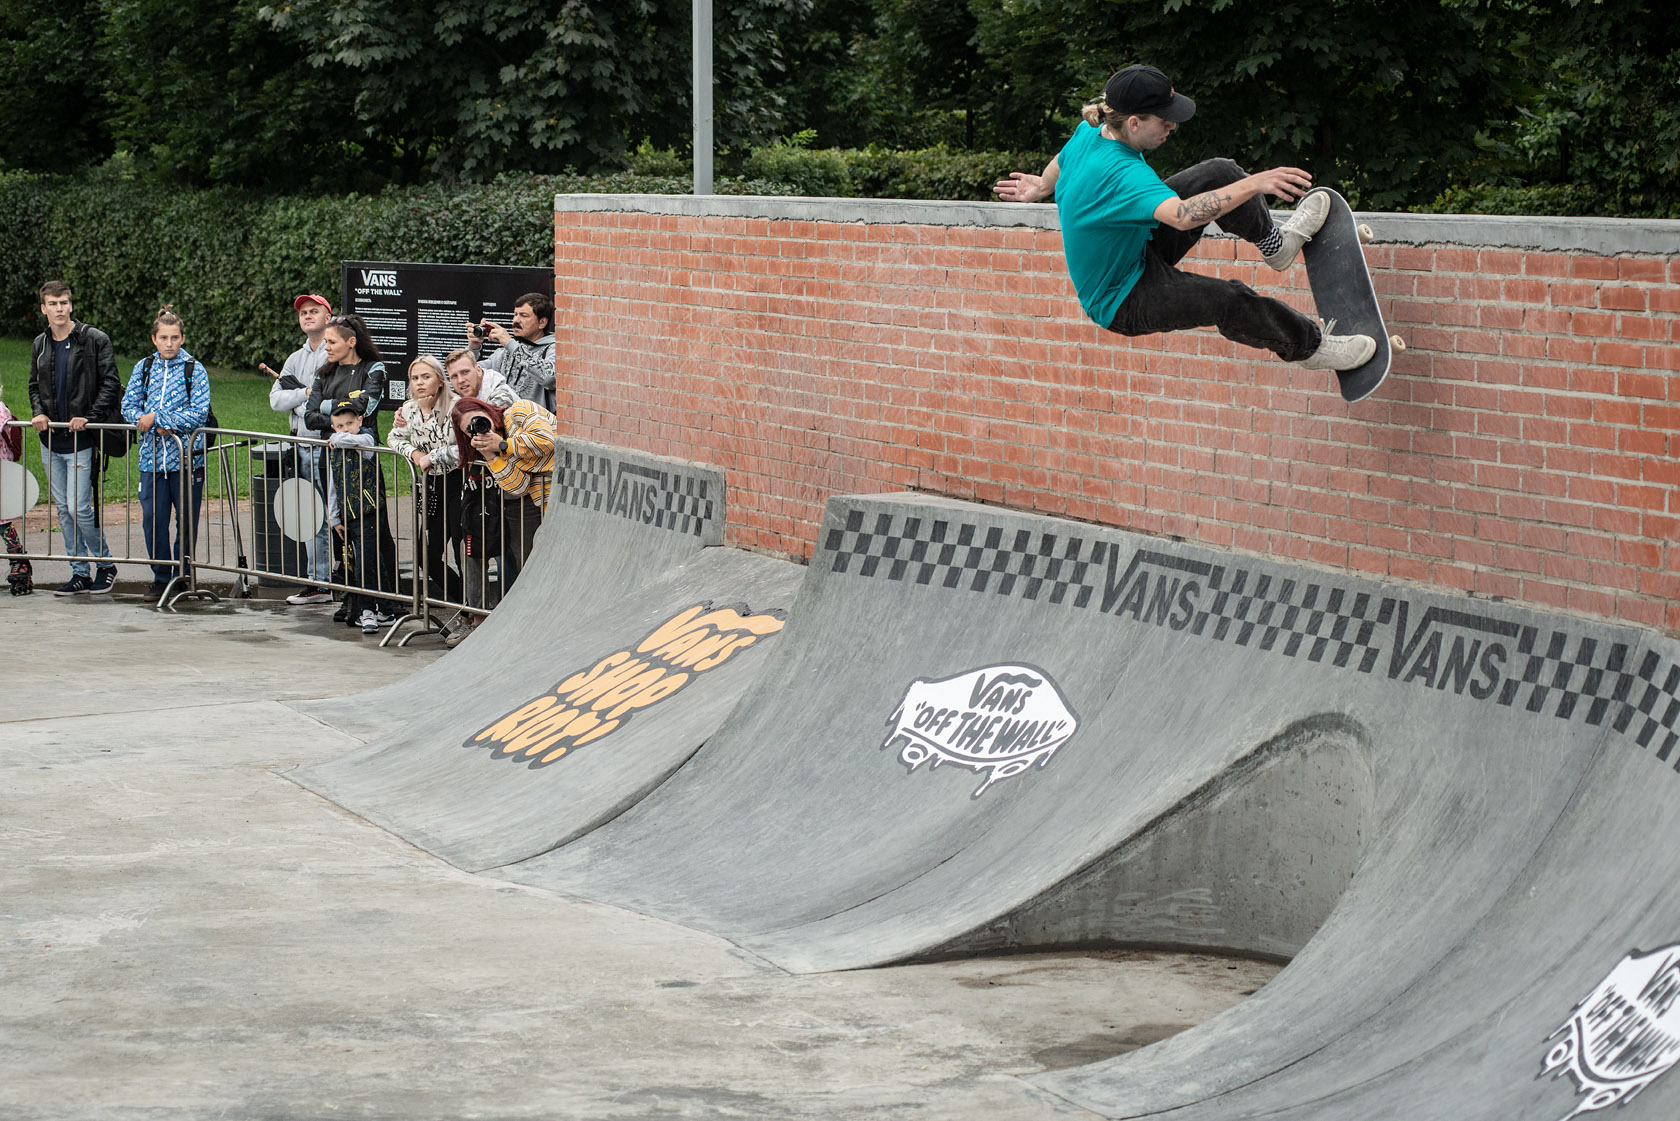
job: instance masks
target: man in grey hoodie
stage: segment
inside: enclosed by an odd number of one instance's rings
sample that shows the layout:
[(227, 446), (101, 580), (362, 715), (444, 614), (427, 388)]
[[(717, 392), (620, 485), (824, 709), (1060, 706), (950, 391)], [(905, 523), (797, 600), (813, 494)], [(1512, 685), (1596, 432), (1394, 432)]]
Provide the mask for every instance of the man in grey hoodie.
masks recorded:
[(552, 330), (553, 306), (549, 297), (538, 291), (520, 296), (514, 306), (511, 329), (483, 319), (477, 326), (477, 332), (469, 328), (469, 347), (476, 356), (485, 340), (502, 348), (481, 363), (483, 368), (502, 374), (518, 397), (536, 402), (552, 412), (556, 403), (555, 337)]
[[(322, 296), (307, 293), (296, 296), (293, 306), (305, 338), (304, 345), (288, 357), (270, 390), (270, 406), (274, 411), (288, 413), (291, 433), (295, 436), (310, 437), (314, 435), (304, 424), (306, 405), (316, 374), (328, 360), (322, 336), (332, 314), (330, 303)], [(332, 594), (324, 585), (330, 580), (331, 560), (327, 523), (324, 519), (318, 533), (306, 543), (309, 576), (315, 583), (286, 598), (293, 605), (331, 602)], [(318, 493), (322, 490), (322, 472), (317, 448), (307, 445), (293, 445), (288, 454), (295, 452), (295, 476), (313, 483)]]

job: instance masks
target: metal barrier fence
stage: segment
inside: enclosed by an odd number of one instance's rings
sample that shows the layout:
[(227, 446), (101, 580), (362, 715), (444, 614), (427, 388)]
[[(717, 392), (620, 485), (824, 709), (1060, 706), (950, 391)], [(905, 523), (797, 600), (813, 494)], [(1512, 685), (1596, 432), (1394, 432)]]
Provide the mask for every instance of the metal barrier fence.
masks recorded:
[[(174, 535), (175, 556), (155, 559), (147, 539), (136, 451), (107, 459), (101, 452), (102, 433), (127, 433), (132, 444), (142, 438), (171, 444), (178, 458), (186, 450), (179, 435), (153, 432), (142, 435), (131, 425), (89, 423), (74, 432), (65, 421), (48, 424), (47, 438), (70, 442), (62, 454), (51, 454), (29, 421), (13, 419), (4, 428), (22, 433), (20, 460), (0, 463), (0, 522), (12, 525), (22, 552), (7, 551), (6, 560), (61, 561), (88, 566), (90, 573), (122, 563), (143, 564), (173, 573), (164, 588), (169, 602), (200, 593), (189, 590), (190, 553), (183, 545), (180, 531)], [(45, 506), (40, 514), (31, 513), (37, 505)], [(106, 501), (114, 492), (120, 501)]]
[[(201, 507), (186, 497), (196, 516), (176, 519), (173, 559), (154, 560), (147, 537), (136, 453), (111, 458), (99, 472), (96, 499), (113, 496), (113, 472), (121, 472), (120, 502), (92, 501), (95, 518), (124, 528), (123, 546), (86, 562), (91, 565), (144, 564), (174, 572), (157, 603), (163, 609), (192, 598), (219, 599), (201, 580), (213, 571), (233, 577), (229, 595), (248, 598), (258, 584), (328, 590), (350, 602), (351, 624), (361, 624), (360, 612), (371, 611), (383, 644), (405, 645), (418, 635), (452, 630), (462, 634), (497, 604), (529, 555), (542, 512), (530, 499), (503, 494), (481, 463), (439, 474), (425, 473), (389, 447), (375, 446), (344, 453), (336, 470), (329, 469), (327, 440), (233, 429), (206, 429)], [(50, 464), (37, 439), (26, 438), (22, 468), (0, 474), (0, 523), (14, 517), (24, 524), (22, 560), (74, 561), (75, 543), (55, 551), (52, 530), (64, 517), (50, 500), (43, 516), (32, 509), (52, 493)], [(141, 439), (172, 439), (178, 456), (188, 451), (180, 437), (136, 433), (131, 425), (87, 425), (88, 430), (125, 430)], [(328, 491), (338, 511), (337, 526), (329, 526)], [(144, 552), (134, 547), (137, 523)], [(32, 432), (27, 421), (10, 424)]]

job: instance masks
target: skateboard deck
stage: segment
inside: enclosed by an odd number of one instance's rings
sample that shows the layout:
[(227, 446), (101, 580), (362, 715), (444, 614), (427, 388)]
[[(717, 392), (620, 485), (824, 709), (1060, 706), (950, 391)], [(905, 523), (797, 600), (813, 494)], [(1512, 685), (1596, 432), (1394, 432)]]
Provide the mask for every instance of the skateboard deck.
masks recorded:
[(1333, 189), (1321, 187), (1313, 191), (1328, 194), (1332, 207), (1322, 227), (1301, 249), (1317, 313), (1327, 325), (1333, 320), (1335, 334), (1364, 334), (1375, 338), (1377, 346), (1371, 359), (1355, 369), (1337, 372), (1341, 394), (1349, 403), (1361, 400), (1376, 390), (1389, 371), (1393, 351), (1362, 248), (1361, 231), (1346, 200)]

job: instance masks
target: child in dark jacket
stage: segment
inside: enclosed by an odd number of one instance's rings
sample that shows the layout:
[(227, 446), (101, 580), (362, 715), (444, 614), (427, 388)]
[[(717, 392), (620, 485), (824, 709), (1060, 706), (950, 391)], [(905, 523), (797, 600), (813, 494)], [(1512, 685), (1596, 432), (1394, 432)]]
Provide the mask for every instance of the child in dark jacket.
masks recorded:
[(375, 451), (374, 433), (363, 429), (362, 402), (348, 397), (333, 404), (331, 416), (332, 432), (326, 452), (328, 483), (328, 522), (337, 535), (344, 552), (343, 562), (348, 584), (367, 591), (346, 594), (347, 625), (357, 626), (370, 635), (397, 619), (398, 605), (376, 593), (396, 594), (396, 545), (388, 521), (383, 473)]

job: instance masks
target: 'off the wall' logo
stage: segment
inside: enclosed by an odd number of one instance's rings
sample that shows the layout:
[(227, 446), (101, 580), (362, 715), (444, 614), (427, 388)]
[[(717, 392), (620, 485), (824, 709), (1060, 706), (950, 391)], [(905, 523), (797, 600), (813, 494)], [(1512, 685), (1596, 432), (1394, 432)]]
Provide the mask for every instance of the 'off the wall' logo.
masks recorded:
[(971, 797), (978, 798), (991, 784), (1047, 762), (1076, 732), (1079, 720), (1048, 676), (1035, 668), (1019, 665), (1000, 665), (982, 668), (944, 680), (915, 680), (888, 721), (892, 729), (881, 747), (899, 746), (899, 758), (912, 773), (926, 761), (934, 768), (951, 762), (987, 776)]
[(1628, 1101), (1680, 1061), (1680, 1012), (1675, 1006), (1680, 994), (1680, 946), (1677, 942), (1646, 954), (1635, 951), (1622, 959), (1588, 997), (1577, 1005), (1571, 1017), (1547, 1039), (1558, 1039), (1543, 1059), (1541, 1076), (1569, 1073), (1586, 1097), (1562, 1121)]

